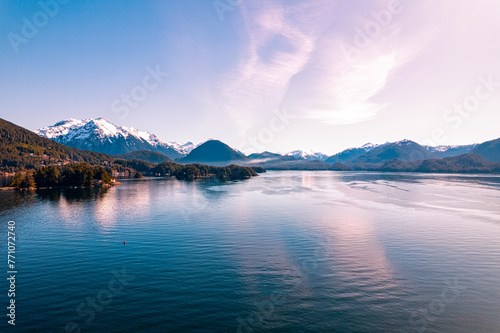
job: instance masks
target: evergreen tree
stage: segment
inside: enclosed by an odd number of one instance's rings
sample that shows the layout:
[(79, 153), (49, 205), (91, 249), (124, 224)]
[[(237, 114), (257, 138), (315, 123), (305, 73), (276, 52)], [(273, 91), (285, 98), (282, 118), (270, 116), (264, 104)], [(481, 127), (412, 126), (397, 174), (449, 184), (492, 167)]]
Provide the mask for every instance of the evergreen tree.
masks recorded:
[(24, 180), (24, 178), (23, 174), (19, 171), (17, 171), (14, 177), (11, 182), (10, 186), (15, 187), (20, 187)]
[(24, 180), (23, 186), (21, 187), (26, 188), (35, 188), (36, 186), (32, 171), (27, 171), (26, 176)]

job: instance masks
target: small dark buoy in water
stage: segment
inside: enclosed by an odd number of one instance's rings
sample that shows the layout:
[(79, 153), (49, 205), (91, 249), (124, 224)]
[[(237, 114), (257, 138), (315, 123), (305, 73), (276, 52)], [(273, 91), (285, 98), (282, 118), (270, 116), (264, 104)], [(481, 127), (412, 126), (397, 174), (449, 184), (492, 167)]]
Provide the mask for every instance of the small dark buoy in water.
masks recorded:
[(123, 244), (125, 245), (126, 243), (124, 240)]

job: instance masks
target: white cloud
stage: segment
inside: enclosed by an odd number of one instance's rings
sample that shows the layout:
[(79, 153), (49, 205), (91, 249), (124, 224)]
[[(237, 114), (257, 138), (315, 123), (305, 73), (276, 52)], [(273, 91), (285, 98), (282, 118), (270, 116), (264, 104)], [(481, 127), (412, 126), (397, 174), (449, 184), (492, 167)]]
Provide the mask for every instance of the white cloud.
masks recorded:
[(279, 2), (244, 2), (241, 7), (244, 19), (248, 42), (243, 51), (240, 63), (237, 69), (227, 76), (221, 85), (221, 102), (239, 125), (245, 130), (251, 126), (252, 121), (280, 106), (292, 78), (303, 69), (308, 62), (318, 36), (330, 24), (328, 12), (334, 7), (333, 1), (317, 0), (285, 6)]
[[(391, 25), (381, 30), (379, 34), (370, 38), (368, 44), (362, 48), (356, 48), (354, 28), (350, 31), (339, 33), (330, 30), (331, 35), (325, 34), (319, 42), (309, 64), (303, 71), (300, 77), (292, 83), (287, 98), (287, 107), (306, 118), (316, 119), (329, 124), (350, 124), (365, 121), (377, 115), (389, 103), (376, 103), (372, 99), (385, 88), (391, 77), (396, 71), (419, 55), (433, 38), (436, 32), (433, 28), (413, 33), (402, 33), (395, 19)], [(348, 48), (346, 53), (346, 44)]]
[[(346, 52), (339, 45), (355, 45), (356, 28), (364, 29), (366, 23), (374, 20), (372, 16), (360, 18), (355, 11), (351, 20), (343, 18), (343, 26), (335, 24), (339, 14), (335, 13), (336, 4), (331, 1), (319, 0), (303, 2), (242, 2), (241, 11), (244, 19), (246, 39), (238, 67), (225, 76), (220, 85), (219, 103), (232, 118), (243, 136), (260, 119), (276, 108), (285, 107), (294, 114), (304, 118), (314, 119), (329, 124), (352, 124), (374, 118), (388, 103), (374, 103), (373, 98), (385, 88), (391, 77), (399, 68), (416, 58), (429, 42), (434, 34), (432, 30), (402, 32), (396, 13), (387, 26), (380, 27), (380, 32), (369, 38), (369, 43), (346, 57)], [(379, 2), (372, 10), (379, 11), (387, 8), (387, 2)]]

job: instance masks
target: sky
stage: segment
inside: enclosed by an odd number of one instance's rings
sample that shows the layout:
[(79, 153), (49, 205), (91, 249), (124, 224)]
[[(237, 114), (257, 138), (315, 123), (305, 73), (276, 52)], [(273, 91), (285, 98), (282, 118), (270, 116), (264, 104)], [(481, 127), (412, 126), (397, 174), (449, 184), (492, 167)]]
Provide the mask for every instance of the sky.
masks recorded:
[(211, 138), (220, 140), (246, 153), (267, 151), (286, 152), (298, 149), (331, 154), (370, 142), (382, 143), (408, 139), (431, 145), (455, 145), (482, 142), (500, 137), (499, 123), (500, 117), (500, 0), (302, 0), (166, 0), (92, 1), (52, 0), (30, 1), (5, 0), (0, 2), (0, 117), (32, 130), (51, 125), (66, 118), (105, 118), (116, 124), (154, 133), (162, 140), (199, 143)]

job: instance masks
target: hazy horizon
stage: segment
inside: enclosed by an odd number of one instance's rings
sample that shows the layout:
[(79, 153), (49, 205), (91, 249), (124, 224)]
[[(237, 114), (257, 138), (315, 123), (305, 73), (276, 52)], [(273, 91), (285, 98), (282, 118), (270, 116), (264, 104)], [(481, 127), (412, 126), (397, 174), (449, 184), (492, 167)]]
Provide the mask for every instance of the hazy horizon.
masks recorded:
[[(343, 149), (332, 154), (326, 154), (320, 151), (308, 150), (303, 150), (304, 152), (309, 153), (313, 152), (316, 153), (322, 153), (326, 155), (331, 156), (342, 152), (347, 149), (354, 148), (358, 148), (363, 146), (372, 144), (377, 145), (381, 145), (389, 143), (394, 143), (389, 141), (383, 142), (367, 142), (361, 145), (357, 146), (352, 146), (344, 148)], [(198, 142), (194, 142), (190, 141), (186, 142), (178, 142), (176, 143), (183, 144), (192, 143), (196, 147), (208, 141), (215, 140), (220, 140), (215, 137), (213, 138), (208, 138), (202, 141)], [(269, 151), (273, 153), (286, 154), (302, 149), (294, 149), (287, 151)], [(260, 151), (252, 151), (245, 154), (248, 155), (255, 153), (270, 152), (267, 150), (262, 150)], [(175, 140), (167, 140), (158, 136), (158, 139), (164, 142), (176, 142)], [(102, 117), (96, 117), (98, 118), (78, 119), (79, 120), (102, 119), (110, 121)], [(484, 142), (472, 142), (464, 145), (480, 144)], [(402, 139), (394, 141), (395, 142), (403, 141), (409, 139), (403, 138)], [(135, 128), (132, 126), (128, 126), (124, 125), (123, 127), (128, 128)], [(234, 147), (229, 144), (232, 148), (239, 150), (238, 147)], [(424, 145), (426, 143), (415, 142), (419, 144)], [(63, 119), (62, 121), (69, 120), (73, 118)], [(53, 126), (54, 124), (49, 126), (43, 127), (45, 128)], [(144, 132), (140, 129), (136, 128), (134, 129)], [(448, 145), (451, 146), (461, 146), (459, 145)], [(156, 133), (149, 133), (154, 135)], [(43, 129), (39, 128), (35, 130)], [(440, 145), (435, 145), (436, 147)]]

